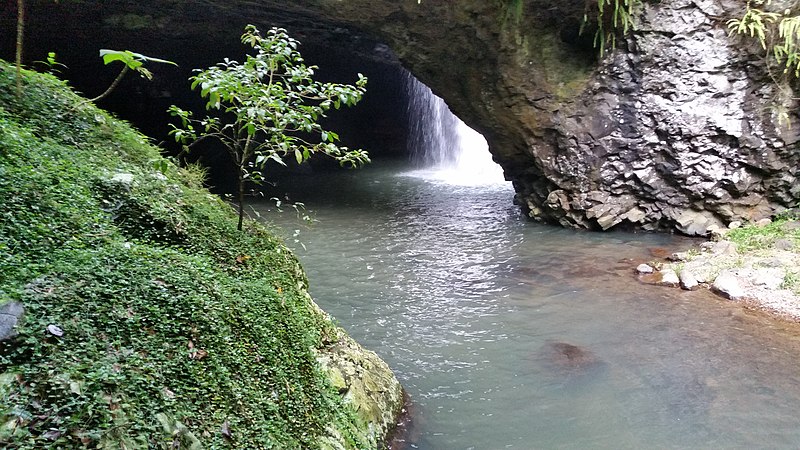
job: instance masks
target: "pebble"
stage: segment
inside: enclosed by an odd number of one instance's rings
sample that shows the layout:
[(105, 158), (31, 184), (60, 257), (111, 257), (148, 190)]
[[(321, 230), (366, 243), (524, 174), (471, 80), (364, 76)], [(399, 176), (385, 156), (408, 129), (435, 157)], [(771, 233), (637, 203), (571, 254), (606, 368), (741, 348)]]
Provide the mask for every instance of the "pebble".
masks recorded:
[(640, 274), (647, 274), (652, 273), (654, 272), (654, 268), (646, 264), (641, 264), (636, 268), (636, 272)]
[(736, 244), (730, 241), (723, 240), (718, 242), (714, 243), (710, 250), (714, 255), (737, 255)]

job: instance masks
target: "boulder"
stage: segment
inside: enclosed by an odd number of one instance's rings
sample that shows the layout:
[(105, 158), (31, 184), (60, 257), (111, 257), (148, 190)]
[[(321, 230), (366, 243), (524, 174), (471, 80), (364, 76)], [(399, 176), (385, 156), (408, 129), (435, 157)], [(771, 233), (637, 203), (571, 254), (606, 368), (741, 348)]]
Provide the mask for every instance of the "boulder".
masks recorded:
[(694, 290), (699, 287), (699, 283), (695, 275), (691, 271), (684, 269), (679, 272), (680, 285), (682, 289), (689, 290)]
[(722, 296), (731, 300), (738, 300), (743, 298), (745, 293), (744, 289), (741, 284), (740, 280), (732, 270), (724, 270), (715, 279), (712, 286), (712, 290)]
[(678, 276), (674, 270), (670, 268), (665, 268), (660, 271), (659, 274), (661, 278), (660, 282), (658, 284), (665, 286), (677, 286), (680, 284), (680, 280)]
[(13, 338), (17, 335), (16, 328), (17, 325), (24, 313), (24, 307), (21, 302), (11, 301), (0, 306), (0, 342)]

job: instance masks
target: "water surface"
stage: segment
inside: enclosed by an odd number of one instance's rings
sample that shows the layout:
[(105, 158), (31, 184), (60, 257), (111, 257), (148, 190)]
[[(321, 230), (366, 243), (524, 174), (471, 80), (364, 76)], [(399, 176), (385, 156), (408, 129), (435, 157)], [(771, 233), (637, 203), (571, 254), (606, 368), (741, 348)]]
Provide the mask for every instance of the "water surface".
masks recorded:
[[(312, 295), (354, 338), (386, 359), (413, 399), (414, 426), (405, 438), (405, 447), (422, 449), (747, 448), (797, 448), (800, 444), (800, 369), (800, 345), (796, 328), (743, 310), (710, 294), (641, 285), (632, 275), (632, 267), (651, 258), (649, 247), (685, 248), (691, 241), (664, 234), (596, 233), (568, 230), (526, 222), (511, 201), (513, 193), (508, 184), (456, 185), (421, 174), (403, 175), (405, 168), (377, 164), (364, 170), (292, 177), (279, 183), (279, 193), (306, 205), (318, 221), (308, 228), (289, 211), (277, 215), (267, 200), (256, 207), (264, 217), (281, 228), (309, 274)], [(573, 360), (557, 351), (567, 344), (585, 351), (586, 359)]]

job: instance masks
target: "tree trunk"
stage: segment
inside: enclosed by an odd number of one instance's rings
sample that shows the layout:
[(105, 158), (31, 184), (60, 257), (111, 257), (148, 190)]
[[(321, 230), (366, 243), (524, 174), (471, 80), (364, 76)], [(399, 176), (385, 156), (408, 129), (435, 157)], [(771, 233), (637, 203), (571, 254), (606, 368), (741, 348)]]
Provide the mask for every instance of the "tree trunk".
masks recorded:
[(238, 212), (239, 214), (237, 230), (242, 232), (243, 225), (244, 203), (244, 184), (245, 184), (243, 168), (240, 167), (238, 175)]
[(21, 71), (22, 59), (23, 43), (24, 31), (25, 9), (24, 0), (18, 0), (17, 5), (18, 5), (17, 24), (16, 49), (16, 93), (18, 98), (21, 98), (22, 94), (22, 82)]

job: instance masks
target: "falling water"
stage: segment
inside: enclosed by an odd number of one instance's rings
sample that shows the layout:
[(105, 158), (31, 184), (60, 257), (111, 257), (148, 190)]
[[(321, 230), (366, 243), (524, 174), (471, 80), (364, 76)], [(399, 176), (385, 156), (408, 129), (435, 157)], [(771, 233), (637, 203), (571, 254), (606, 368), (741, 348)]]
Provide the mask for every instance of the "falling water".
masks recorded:
[(409, 153), (415, 166), (420, 169), (406, 174), (431, 180), (460, 185), (482, 185), (504, 183), (503, 171), (491, 158), (487, 142), (483, 136), (469, 127), (451, 112), (446, 103), (412, 75), (406, 72), (406, 88), (409, 96), (408, 113), (410, 128), (408, 143)]

